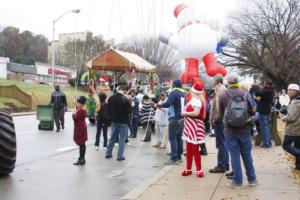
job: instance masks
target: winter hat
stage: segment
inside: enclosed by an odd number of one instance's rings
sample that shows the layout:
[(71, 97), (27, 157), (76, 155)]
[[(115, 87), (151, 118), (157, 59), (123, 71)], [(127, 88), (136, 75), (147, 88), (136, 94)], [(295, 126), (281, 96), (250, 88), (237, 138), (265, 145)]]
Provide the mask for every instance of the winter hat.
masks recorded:
[(147, 95), (144, 95), (143, 100), (149, 100), (151, 98)]
[(192, 92), (197, 93), (201, 93), (203, 90), (204, 89), (202, 84), (198, 83), (194, 84), (192, 88)]
[(118, 86), (116, 90), (118, 92), (116, 93), (124, 94), (125, 91), (125, 87), (123, 86)]
[(83, 105), (84, 105), (86, 101), (86, 97), (84, 96), (80, 96), (77, 100), (77, 102)]
[(229, 75), (228, 78), (228, 83), (230, 84), (239, 83), (239, 75), (237, 73), (233, 73)]
[(179, 80), (174, 80), (172, 86), (172, 88), (182, 88), (182, 82)]
[(219, 83), (223, 84), (223, 76), (219, 74), (218, 73), (215, 77), (214, 75), (214, 81), (215, 83)]
[(300, 90), (299, 85), (297, 84), (291, 84), (288, 86), (288, 90), (294, 90), (299, 92)]
[(55, 88), (56, 91), (59, 91), (60, 90), (60, 86), (58, 85), (56, 85)]

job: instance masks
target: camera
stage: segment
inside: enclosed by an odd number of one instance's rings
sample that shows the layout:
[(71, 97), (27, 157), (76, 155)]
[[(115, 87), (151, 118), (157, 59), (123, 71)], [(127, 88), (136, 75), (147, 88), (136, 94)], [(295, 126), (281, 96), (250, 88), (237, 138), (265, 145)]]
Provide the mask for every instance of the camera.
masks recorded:
[(287, 106), (283, 106), (281, 107), (279, 112), (284, 115), (288, 115), (286, 114), (288, 113)]

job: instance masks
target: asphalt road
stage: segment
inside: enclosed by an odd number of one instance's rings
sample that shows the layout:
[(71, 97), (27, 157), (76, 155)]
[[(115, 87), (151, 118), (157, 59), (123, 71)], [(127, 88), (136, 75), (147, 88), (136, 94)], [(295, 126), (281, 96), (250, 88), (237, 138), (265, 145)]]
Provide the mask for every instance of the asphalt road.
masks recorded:
[[(163, 162), (168, 159), (165, 150), (161, 150), (152, 148), (150, 143), (140, 143), (139, 141), (143, 134), (143, 129), (139, 129), (139, 139), (134, 139), (130, 140), (131, 145), (126, 147), (125, 154), (126, 160), (121, 162), (116, 161), (116, 146), (114, 150), (114, 157), (111, 159), (105, 159), (105, 149), (95, 150), (93, 144), (96, 130), (95, 126), (88, 125), (89, 138), (86, 156), (86, 166), (73, 166), (72, 164), (78, 157), (79, 152), (77, 147), (73, 140), (73, 122), (71, 118), (71, 113), (67, 113), (65, 117), (66, 121), (65, 125), (65, 129), (58, 133), (54, 131), (38, 131), (38, 122), (35, 115), (16, 117), (14, 119), (17, 135), (17, 161), (15, 170), (10, 176), (0, 177), (0, 200), (51, 200), (55, 199), (74, 200), (80, 200), (84, 199), (89, 200), (98, 199), (105, 200), (112, 200), (119, 199), (131, 190), (156, 173), (164, 167)], [(155, 136), (153, 135), (152, 142), (155, 143)], [(101, 144), (103, 139), (101, 136)]]

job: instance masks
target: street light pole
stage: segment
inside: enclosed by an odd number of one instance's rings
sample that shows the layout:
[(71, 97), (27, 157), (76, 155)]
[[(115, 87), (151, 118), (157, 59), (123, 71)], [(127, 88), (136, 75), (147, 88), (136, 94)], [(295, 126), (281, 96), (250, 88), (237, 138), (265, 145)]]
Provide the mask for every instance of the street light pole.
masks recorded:
[(54, 72), (55, 58), (55, 49), (54, 45), (55, 45), (54, 39), (55, 35), (55, 20), (53, 20), (53, 33), (52, 48), (52, 73), (51, 71), (52, 75), (52, 86), (54, 86)]
[(53, 38), (52, 43), (52, 84), (54, 87), (55, 80), (54, 82), (55, 75), (54, 77), (55, 61), (55, 46), (54, 48), (55, 44), (54, 46), (55, 32), (55, 23), (65, 15), (68, 13), (72, 12), (78, 14), (80, 11), (80, 9), (73, 9), (75, 10), (71, 10), (67, 11), (61, 15), (61, 16), (54, 20), (53, 21), (53, 36), (52, 40)]

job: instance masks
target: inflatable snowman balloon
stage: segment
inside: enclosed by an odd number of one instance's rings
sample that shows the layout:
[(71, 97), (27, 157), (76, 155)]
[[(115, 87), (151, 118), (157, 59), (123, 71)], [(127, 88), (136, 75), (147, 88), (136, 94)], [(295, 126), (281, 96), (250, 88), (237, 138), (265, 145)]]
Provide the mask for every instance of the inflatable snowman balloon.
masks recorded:
[(206, 68), (206, 71), (209, 76), (215, 76), (216, 74), (220, 74), (226, 76), (227, 72), (225, 68), (216, 61), (214, 54), (218, 46), (224, 46), (228, 43), (228, 38), (227, 36), (213, 30), (209, 26), (209, 25), (199, 19), (194, 19), (191, 13), (192, 13), (191, 7), (185, 4), (179, 4), (174, 10), (174, 14), (177, 19), (178, 30), (177, 34), (174, 34), (165, 32), (161, 33), (159, 37), (160, 41), (170, 45), (178, 50), (181, 56), (185, 61), (185, 69), (180, 76), (181, 81), (184, 83), (189, 83), (195, 80), (199, 80), (199, 62), (202, 60)]

